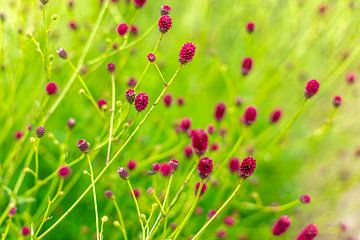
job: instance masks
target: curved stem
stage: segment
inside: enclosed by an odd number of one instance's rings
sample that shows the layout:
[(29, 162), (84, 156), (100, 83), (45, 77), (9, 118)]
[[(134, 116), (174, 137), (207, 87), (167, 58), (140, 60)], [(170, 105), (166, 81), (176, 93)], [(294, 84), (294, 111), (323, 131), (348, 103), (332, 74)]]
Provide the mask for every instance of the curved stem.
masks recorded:
[(93, 198), (95, 211), (96, 227), (96, 239), (99, 240), (99, 235), (100, 237), (99, 230), (99, 220), (98, 211), (97, 202), (96, 191), (94, 179), (94, 175), (91, 160), (89, 154), (87, 154), (87, 158), (89, 166), (90, 171), (91, 183), (93, 191)]
[(127, 179), (127, 183), (130, 189), (131, 193), (132, 196), (136, 206), (139, 222), (140, 222), (143, 233), (143, 239), (145, 239), (145, 232), (144, 225), (141, 218), (141, 214), (138, 202), (136, 197), (132, 186), (129, 179)]

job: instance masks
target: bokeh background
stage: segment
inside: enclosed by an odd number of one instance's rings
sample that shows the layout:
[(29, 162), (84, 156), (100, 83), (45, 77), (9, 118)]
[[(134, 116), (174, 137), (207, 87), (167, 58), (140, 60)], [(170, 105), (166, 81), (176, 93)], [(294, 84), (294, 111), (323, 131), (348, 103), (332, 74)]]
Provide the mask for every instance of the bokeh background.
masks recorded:
[[(226, 230), (228, 239), (275, 239), (271, 234), (272, 223), (280, 216), (286, 214), (292, 218), (292, 225), (288, 233), (278, 239), (294, 239), (306, 224), (315, 223), (319, 228), (319, 239), (358, 239), (360, 235), (360, 198), (359, 127), (359, 83), (347, 84), (346, 77), (350, 72), (359, 75), (360, 47), (359, 43), (360, 21), (360, 5), (358, 1), (276, 0), (230, 1), (204, 0), (150, 0), (138, 11), (134, 22), (139, 28), (138, 36), (129, 36), (129, 43), (141, 39), (133, 47), (93, 65), (87, 64), (93, 59), (111, 50), (113, 44), (123, 42), (116, 32), (117, 24), (131, 20), (135, 9), (124, 0), (110, 4), (85, 60), (86, 72), (83, 77), (96, 100), (102, 98), (110, 102), (111, 96), (110, 78), (105, 66), (110, 61), (117, 64), (116, 80), (117, 100), (127, 104), (123, 95), (130, 77), (139, 78), (147, 64), (146, 55), (153, 49), (160, 34), (156, 26), (162, 4), (169, 4), (172, 8), (173, 28), (164, 36), (157, 53), (157, 62), (166, 79), (170, 79), (178, 65), (178, 53), (184, 43), (190, 41), (197, 45), (195, 60), (183, 68), (169, 91), (175, 100), (172, 106), (158, 105), (140, 131), (97, 186), (100, 216), (107, 215), (110, 221), (105, 224), (104, 239), (121, 239), (121, 232), (111, 224), (116, 220), (115, 206), (102, 194), (107, 188), (113, 191), (123, 212), (130, 239), (137, 239), (141, 230), (137, 220), (135, 207), (125, 182), (118, 177), (116, 168), (127, 164), (130, 159), (135, 159), (139, 165), (130, 173), (133, 185), (141, 191), (140, 208), (148, 215), (154, 200), (145, 191), (152, 186), (161, 197), (168, 180), (160, 175), (146, 175), (152, 163), (177, 158), (180, 163), (170, 195), (174, 195), (196, 158), (185, 159), (182, 149), (191, 142), (188, 137), (175, 131), (174, 124), (184, 117), (192, 118), (192, 128), (206, 128), (210, 124), (227, 130), (225, 137), (210, 135), (210, 143), (218, 142), (220, 150), (208, 153), (216, 163), (224, 158), (244, 128), (239, 120), (246, 106), (253, 105), (258, 108), (258, 118), (235, 155), (241, 159), (252, 152), (258, 163), (254, 176), (245, 183), (241, 191), (227, 209), (203, 235), (201, 239), (216, 239), (218, 230)], [(0, 185), (0, 210), (5, 209), (10, 199), (7, 188), (12, 189), (23, 168), (23, 161), (32, 147), (29, 141), (30, 133), (20, 142), (13, 138), (15, 130), (24, 130), (38, 115), (42, 116), (56, 97), (50, 98), (44, 107), (46, 76), (41, 57), (28, 33), (32, 34), (42, 47), (46, 44), (41, 10), (37, 0), (9, 1), (0, 1), (1, 22), (0, 27), (0, 99)], [(40, 144), (40, 178), (44, 178), (57, 169), (62, 157), (68, 162), (80, 156), (75, 142), (85, 137), (94, 147), (108, 129), (109, 113), (103, 121), (86, 97), (78, 93), (82, 86), (76, 80), (74, 85), (46, 124), (47, 134)], [(76, 64), (102, 5), (96, 0), (75, 0), (71, 9), (67, 0), (51, 0), (47, 6), (46, 21), (53, 24), (49, 34), (48, 54), (53, 55), (51, 81), (58, 83), (60, 91), (73, 72), (67, 63), (55, 54), (59, 47), (66, 49), (72, 62)], [(199, 230), (206, 220), (208, 211), (220, 207), (234, 187), (238, 177), (230, 173), (225, 164), (222, 169), (215, 169), (207, 190), (198, 205), (203, 209), (203, 214), (194, 214), (184, 230), (181, 239), (186, 239)], [(10, 239), (20, 239), (19, 229), (22, 225), (39, 224), (52, 188), (51, 183), (43, 187), (33, 196), (24, 198), (21, 194), (33, 185), (32, 177), (27, 174), (17, 197), (19, 216), (11, 228)], [(45, 239), (92, 239), (95, 229), (92, 197), (89, 193), (85, 200)], [(89, 177), (81, 173), (88, 167), (85, 161), (72, 168), (72, 176), (65, 181), (65, 195), (56, 203), (52, 213), (53, 218), (45, 224), (45, 230), (65, 211), (90, 183)], [(305, 83), (310, 79), (317, 79), (321, 84), (319, 93), (307, 102), (301, 115), (294, 123), (280, 144), (268, 146), (276, 135), (292, 117), (302, 102)], [(199, 178), (194, 174), (168, 222), (178, 223), (186, 213), (194, 193), (194, 187)], [(139, 89), (149, 94), (151, 104), (164, 87), (155, 68), (151, 65)], [(312, 198), (310, 205), (299, 205), (281, 212), (263, 212), (259, 206), (281, 205), (297, 200), (301, 194), (309, 194)], [(213, 118), (214, 105), (221, 101), (227, 104), (226, 118), (219, 125)], [(243, 57), (253, 57), (255, 67), (247, 77), (241, 76), (240, 65)], [(283, 110), (283, 119), (276, 125), (269, 124), (269, 115), (276, 106)], [(106, 152), (103, 148), (93, 161), (95, 173), (99, 172), (105, 164)], [(343, 105), (336, 111), (332, 105), (332, 98), (336, 95), (343, 96)], [(137, 114), (133, 108), (127, 119), (137, 123), (145, 113)], [(224, 225), (223, 218), (228, 215), (235, 217), (235, 224), (230, 227)], [(76, 118), (76, 127), (69, 132), (66, 124), (69, 117)], [(250, 20), (256, 24), (256, 30), (250, 35), (245, 27)], [(15, 151), (10, 170), (1, 164)], [(185, 99), (185, 106), (178, 106), (175, 102), (179, 96)], [(76, 21), (78, 28), (74, 31), (68, 27), (69, 21)], [(236, 106), (234, 100), (238, 96), (244, 100), (241, 106)], [(115, 150), (121, 145), (120, 141), (114, 143)], [(55, 13), (59, 18), (55, 21), (50, 20)], [(341, 224), (347, 225), (345, 233), (341, 228)], [(61, 151), (62, 143), (68, 151)]]

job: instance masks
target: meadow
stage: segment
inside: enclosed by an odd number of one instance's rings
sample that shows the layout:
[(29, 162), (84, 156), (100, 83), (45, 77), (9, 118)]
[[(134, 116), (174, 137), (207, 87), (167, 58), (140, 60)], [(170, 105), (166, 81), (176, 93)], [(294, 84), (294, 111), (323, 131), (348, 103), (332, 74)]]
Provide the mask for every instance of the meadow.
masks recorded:
[(360, 2), (353, 0), (258, 0), (238, 1), (220, 0), (19, 0), (2, 0), (0, 7), (0, 240), (39, 239), (67, 240), (108, 239), (205, 239), (268, 240), (281, 239), (312, 240), (360, 240), (360, 161), (359, 125), (360, 23)]

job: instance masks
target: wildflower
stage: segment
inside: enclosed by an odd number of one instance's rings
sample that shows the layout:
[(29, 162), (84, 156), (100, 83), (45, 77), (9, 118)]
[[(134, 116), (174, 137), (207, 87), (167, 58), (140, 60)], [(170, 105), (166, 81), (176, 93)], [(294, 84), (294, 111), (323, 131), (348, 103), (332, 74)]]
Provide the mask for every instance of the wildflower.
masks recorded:
[(45, 128), (43, 126), (39, 126), (38, 128), (37, 126), (36, 133), (37, 137), (40, 138), (44, 136), (45, 132)]
[(314, 224), (310, 224), (306, 226), (298, 236), (296, 239), (297, 240), (312, 240), (316, 237), (318, 233), (318, 229), (316, 225)]
[(121, 167), (117, 169), (117, 172), (122, 179), (127, 179), (129, 174), (128, 173), (127, 169), (123, 167)]
[[(206, 182), (205, 184), (204, 182), (201, 188), (200, 196), (202, 196), (205, 192), (207, 188)], [(195, 186), (195, 194), (196, 196), (200, 187), (200, 182), (197, 182)]]
[(146, 2), (146, 0), (134, 0), (135, 7), (139, 8), (143, 7)]
[(159, 163), (156, 163), (152, 164), (152, 169), (155, 173), (156, 172), (160, 170), (161, 166)]
[(238, 172), (239, 171), (240, 163), (239, 159), (235, 157), (233, 158), (229, 161), (229, 167), (230, 171), (234, 173), (234, 172)]
[(89, 152), (90, 148), (90, 147), (89, 143), (85, 140), (84, 139), (80, 139), (79, 141), (78, 139), (77, 146), (81, 152), (85, 152), (83, 153)]
[(132, 25), (131, 24), (130, 29), (131, 34), (136, 35), (138, 34), (138, 30), (139, 31), (137, 26), (136, 25)]
[(183, 118), (180, 123), (180, 127), (181, 131), (185, 132), (189, 130), (191, 126), (191, 120), (188, 118)]
[(139, 189), (135, 189), (134, 188), (133, 193), (135, 197), (135, 198), (139, 198), (140, 197), (140, 193), (141, 193)]
[(255, 29), (255, 23), (253, 22), (249, 22), (246, 24), (246, 28), (248, 32), (248, 33), (252, 33)]
[(147, 56), (148, 61), (151, 63), (155, 62), (156, 61), (156, 57), (154, 53), (149, 53)]
[(219, 239), (223, 239), (227, 237), (227, 232), (224, 230), (218, 230), (216, 234)]
[(166, 107), (170, 107), (172, 104), (172, 95), (170, 94), (166, 94), (163, 99), (163, 102)]
[(317, 93), (320, 86), (319, 82), (317, 80), (313, 79), (313, 80), (308, 81), (305, 88), (305, 94), (304, 92), (305, 98), (310, 98), (316, 94)]
[(76, 122), (74, 118), (69, 118), (68, 122), (67, 123), (68, 128), (71, 129), (75, 126)]
[(272, 231), (273, 235), (278, 236), (282, 235), (283, 234), (287, 231), (291, 224), (291, 219), (287, 216), (281, 216), (275, 223), (272, 229)]
[(23, 235), (24, 237), (29, 235), (31, 231), (30, 229), (31, 228), (27, 226), (23, 226), (21, 230), (22, 237)]
[(178, 97), (177, 100), (177, 105), (179, 106), (183, 106), (184, 104), (184, 98), (182, 97)]
[(134, 90), (133, 89), (129, 89), (125, 92), (125, 96), (128, 102), (131, 104), (135, 101), (136, 94)]
[(349, 73), (346, 77), (346, 80), (348, 84), (353, 84), (355, 82), (356, 78), (355, 73), (351, 73), (353, 72)]
[(132, 77), (128, 79), (127, 85), (130, 87), (134, 88), (136, 86), (137, 82), (138, 81), (134, 78)]
[(179, 55), (179, 62), (183, 65), (187, 64), (188, 62), (192, 61), (192, 60), (194, 56), (196, 51), (196, 47), (193, 43), (189, 42), (187, 43), (185, 43), (181, 49)]
[(102, 109), (106, 109), (107, 107), (107, 101), (104, 99), (99, 99), (97, 103), (99, 108)]
[(140, 112), (146, 109), (146, 108), (148, 104), (148, 95), (145, 93), (140, 93), (136, 96), (135, 101), (135, 107), (138, 112)]
[(54, 82), (49, 82), (46, 86), (46, 91), (48, 95), (53, 95), (57, 93), (58, 89), (58, 87), (56, 83)]
[(342, 101), (342, 97), (340, 96), (334, 96), (333, 101), (333, 106), (335, 107), (339, 107), (341, 105)]
[(282, 113), (281, 109), (275, 109), (270, 115), (270, 123), (274, 123), (273, 124), (278, 122), (280, 119), (282, 115)]
[(256, 161), (253, 157), (249, 156), (249, 157), (244, 158), (239, 167), (239, 176), (244, 179), (245, 179), (251, 176), (253, 173), (256, 167)]
[(249, 75), (247, 74), (251, 71), (253, 63), (253, 62), (252, 58), (248, 57), (245, 57), (242, 62), (241, 70), (243, 75), (246, 76), (244, 75)]
[(106, 190), (104, 193), (105, 197), (109, 198), (110, 200), (113, 196), (113, 192), (110, 190)]
[(190, 146), (186, 146), (184, 149), (184, 154), (186, 158), (191, 158), (193, 153), (192, 147)]
[(221, 121), (223, 119), (226, 112), (226, 106), (225, 104), (221, 102), (222, 103), (218, 103), (215, 108), (214, 112), (214, 116), (216, 121)]
[(211, 209), (208, 213), (208, 217), (209, 219), (213, 217), (216, 213), (216, 210)]
[(203, 130), (202, 129), (199, 129), (192, 131), (191, 135), (192, 139), (192, 146), (197, 154), (200, 155), (202, 155), (207, 150), (208, 146), (208, 137), (207, 133)]
[(107, 66), (107, 70), (111, 73), (113, 73), (115, 71), (116, 67), (117, 66), (113, 63), (108, 63)]
[(71, 30), (76, 30), (78, 27), (77, 22), (73, 20), (71, 21), (70, 21), (68, 25)]
[(303, 194), (305, 195), (300, 196), (300, 199), (301, 203), (305, 204), (309, 204), (311, 202), (311, 198), (310, 195), (309, 195)]
[(217, 151), (219, 149), (219, 145), (216, 143), (212, 143), (210, 146), (210, 150), (213, 151)]
[(213, 134), (215, 131), (215, 126), (211, 124), (210, 124), (207, 129), (208, 134)]
[(128, 25), (126, 23), (122, 23), (118, 25), (117, 30), (118, 34), (121, 36), (127, 35), (126, 34), (128, 30)]
[(8, 212), (8, 216), (11, 217), (15, 215), (17, 211), (17, 208), (15, 207), (11, 207)]
[(163, 176), (169, 176), (171, 174), (172, 170), (171, 166), (169, 166), (171, 165), (167, 163), (163, 163), (161, 166), (160, 171)]
[(159, 30), (161, 33), (165, 33), (169, 31), (172, 26), (172, 18), (168, 15), (164, 15), (162, 16), (161, 16), (158, 22), (158, 26)]
[(129, 170), (132, 170), (136, 168), (137, 164), (135, 160), (131, 160), (128, 162), (128, 166)]
[(200, 178), (205, 178), (209, 176), (212, 173), (213, 169), (213, 160), (211, 158), (207, 157), (204, 157), (199, 160), (199, 162), (197, 168)]
[(223, 221), (226, 225), (230, 226), (234, 225), (235, 220), (233, 216), (225, 216), (223, 220)]
[(60, 58), (67, 59), (67, 55), (68, 57), (66, 50), (63, 48), (59, 48), (56, 52)]
[(22, 131), (16, 131), (14, 135), (15, 139), (17, 139), (17, 140), (22, 138), (24, 134)]
[(161, 15), (168, 15), (171, 11), (171, 7), (168, 5), (162, 5), (161, 8)]
[(169, 164), (169, 165), (171, 168), (172, 172), (175, 172), (177, 170), (179, 162), (178, 164), (178, 160), (174, 159), (171, 159), (168, 164)]
[(71, 173), (71, 168), (68, 166), (61, 166), (58, 170), (58, 175), (63, 178), (64, 178), (68, 177)]
[(245, 111), (245, 112), (242, 118), (243, 123), (247, 125), (248, 126), (249, 126), (255, 122), (257, 115), (257, 111), (255, 107), (253, 106), (249, 106)]

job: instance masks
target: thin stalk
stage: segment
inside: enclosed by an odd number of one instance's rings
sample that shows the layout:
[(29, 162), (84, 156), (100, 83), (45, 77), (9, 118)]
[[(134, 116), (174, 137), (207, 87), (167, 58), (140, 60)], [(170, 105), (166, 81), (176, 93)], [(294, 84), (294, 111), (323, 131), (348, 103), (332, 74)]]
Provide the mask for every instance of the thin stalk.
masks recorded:
[(116, 201), (116, 198), (114, 197), (112, 198), (117, 214), (120, 221), (121, 226), (121, 230), (123, 234), (124, 238), (124, 240), (128, 240), (128, 239), (125, 226), (122, 214), (120, 209)]
[(91, 182), (93, 193), (93, 198), (95, 211), (96, 227), (96, 236), (97, 240), (99, 240), (99, 235), (100, 237), (99, 230), (99, 220), (98, 211), (97, 202), (96, 191), (94, 179), (94, 175), (91, 160), (89, 154), (87, 154), (87, 158), (89, 166), (90, 172)]
[(115, 88), (115, 76), (113, 72), (111, 75), (112, 97), (112, 102), (111, 111), (110, 124), (109, 131), (108, 146), (107, 153), (106, 164), (109, 164), (111, 152), (111, 148), (113, 131), (114, 120), (115, 110), (115, 99), (116, 95)]
[(163, 82), (166, 87), (167, 83), (164, 77), (163, 76), (162, 72), (161, 71), (156, 63), (157, 62), (154, 62), (154, 66), (155, 66)]
[(138, 218), (141, 225), (141, 226), (143, 233), (143, 239), (145, 239), (145, 230), (144, 225), (141, 218), (141, 214), (138, 202), (136, 196), (135, 196), (133, 188), (129, 179), (127, 179), (127, 183), (130, 189), (131, 193), (132, 196), (136, 206)]

